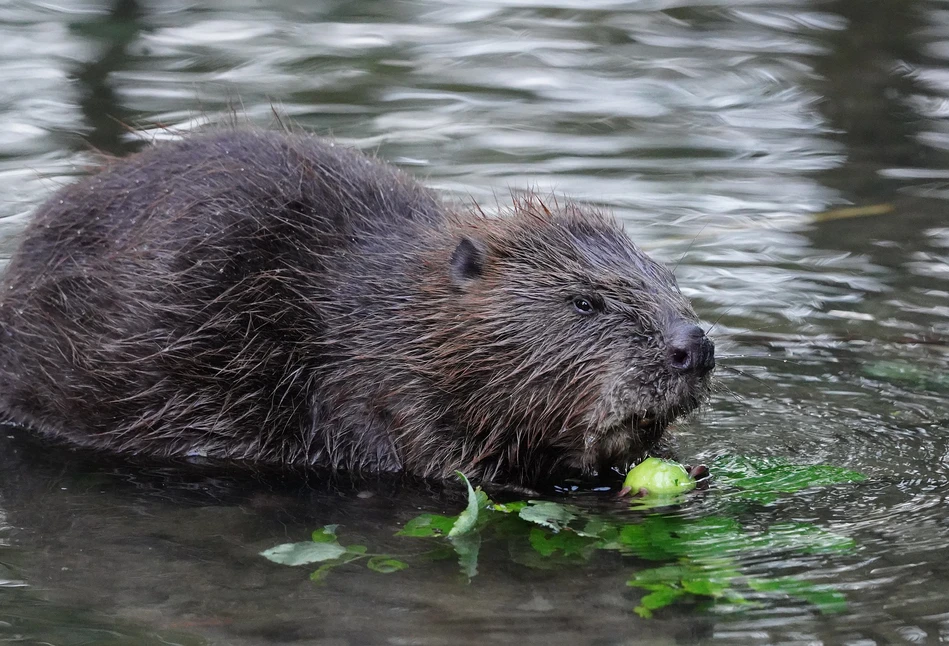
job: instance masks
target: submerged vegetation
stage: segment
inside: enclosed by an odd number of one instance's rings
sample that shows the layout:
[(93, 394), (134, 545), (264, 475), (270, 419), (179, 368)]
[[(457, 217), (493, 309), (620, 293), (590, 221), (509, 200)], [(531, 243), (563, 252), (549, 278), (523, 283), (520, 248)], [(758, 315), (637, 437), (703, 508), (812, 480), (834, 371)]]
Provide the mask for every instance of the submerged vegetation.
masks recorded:
[[(567, 503), (533, 500), (497, 504), (459, 473), (468, 490), (468, 506), (455, 516), (423, 513), (407, 522), (396, 536), (425, 541), (427, 549), (410, 557), (369, 553), (366, 546), (341, 544), (335, 524), (314, 531), (309, 541), (279, 545), (262, 553), (268, 560), (287, 565), (320, 564), (309, 577), (320, 582), (333, 570), (345, 564), (360, 563), (378, 573), (394, 573), (410, 566), (404, 559), (456, 558), (463, 574), (469, 581), (477, 575), (479, 551), (484, 540), (506, 542), (511, 559), (527, 567), (550, 568), (579, 566), (607, 550), (630, 558), (631, 573), (626, 585), (646, 591), (633, 610), (642, 617), (651, 617), (655, 611), (686, 598), (711, 602), (718, 611), (763, 605), (776, 596), (793, 597), (813, 605), (821, 613), (844, 610), (847, 599), (834, 587), (810, 582), (805, 573), (779, 577), (761, 577), (743, 570), (742, 563), (757, 555), (842, 553), (855, 549), (854, 540), (806, 522), (777, 523), (767, 527), (745, 527), (733, 517), (718, 515), (688, 517), (663, 511), (663, 506), (679, 505), (689, 499), (684, 495), (663, 498), (659, 507), (654, 500), (633, 500), (629, 504), (643, 515), (631, 523), (628, 515), (593, 513)], [(783, 460), (728, 456), (714, 460), (715, 490), (745, 505), (769, 505), (781, 497), (809, 488), (864, 480), (863, 474), (830, 465), (795, 465)]]

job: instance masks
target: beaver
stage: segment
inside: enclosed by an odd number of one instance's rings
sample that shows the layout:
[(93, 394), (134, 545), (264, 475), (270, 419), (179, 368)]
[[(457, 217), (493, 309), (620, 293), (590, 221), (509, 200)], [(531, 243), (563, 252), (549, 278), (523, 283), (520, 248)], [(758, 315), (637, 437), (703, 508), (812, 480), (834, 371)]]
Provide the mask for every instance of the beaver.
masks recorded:
[(401, 471), (429, 479), (460, 471), (481, 480), (529, 486), (571, 472), (597, 473), (635, 461), (657, 444), (670, 421), (697, 408), (708, 397), (715, 350), (669, 270), (644, 254), (609, 215), (567, 200), (516, 194), (499, 218), (486, 216), (478, 207), (450, 206), (400, 170), (324, 139), (300, 133), (234, 128), (152, 146), (60, 191), (37, 210), (0, 284), (0, 414), (9, 421), (88, 447), (155, 456), (196, 456), (252, 464), (296, 465), (359, 472)]

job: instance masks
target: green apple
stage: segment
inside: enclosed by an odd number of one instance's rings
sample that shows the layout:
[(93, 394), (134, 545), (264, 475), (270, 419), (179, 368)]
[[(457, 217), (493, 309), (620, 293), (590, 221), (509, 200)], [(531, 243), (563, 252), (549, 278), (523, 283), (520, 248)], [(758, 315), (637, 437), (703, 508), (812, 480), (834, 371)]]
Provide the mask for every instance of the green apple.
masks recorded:
[(630, 493), (637, 494), (643, 492), (664, 495), (683, 493), (693, 490), (696, 486), (696, 482), (685, 468), (680, 463), (653, 457), (646, 459), (628, 472), (623, 484), (622, 493)]

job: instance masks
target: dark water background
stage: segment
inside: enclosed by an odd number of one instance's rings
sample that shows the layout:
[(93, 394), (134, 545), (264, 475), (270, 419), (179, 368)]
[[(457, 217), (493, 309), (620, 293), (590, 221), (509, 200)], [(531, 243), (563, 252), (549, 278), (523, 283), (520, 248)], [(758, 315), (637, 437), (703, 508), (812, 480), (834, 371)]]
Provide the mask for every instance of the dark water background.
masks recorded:
[[(269, 564), (256, 553), (277, 543), (305, 539), (313, 528), (338, 522), (341, 534), (379, 549), (406, 550), (393, 533), (421, 510), (455, 514), (458, 501), (425, 489), (340, 489), (97, 461), (4, 440), (0, 452), (0, 641), (35, 644), (484, 644), (880, 644), (949, 642), (949, 87), (949, 4), (934, 0), (712, 0), (224, 1), (198, 3), (175, 0), (26, 2), (0, 2), (0, 251), (8, 255), (33, 206), (86, 170), (92, 148), (117, 154), (238, 113), (254, 123), (270, 123), (274, 109), (293, 122), (396, 162), (443, 191), (492, 203), (513, 188), (552, 190), (612, 209), (640, 244), (669, 263), (713, 331), (724, 367), (718, 371), (721, 388), (707, 411), (680, 429), (683, 457), (691, 461), (735, 454), (847, 466), (870, 476), (864, 483), (811, 490), (739, 512), (745, 527), (802, 520), (853, 538), (858, 548), (838, 555), (758, 554), (747, 570), (833, 584), (850, 599), (847, 612), (827, 616), (794, 599), (773, 598), (760, 607), (728, 613), (680, 602), (645, 620), (631, 612), (642, 592), (624, 586), (638, 564), (607, 553), (583, 567), (541, 572), (516, 564), (500, 550), (484, 549), (479, 576), (465, 584), (450, 560), (385, 576), (353, 566), (314, 586), (303, 570)], [(714, 490), (675, 514), (732, 513)], [(580, 502), (618, 519), (630, 514), (621, 504), (592, 498)], [(916, 371), (915, 377), (880, 376), (892, 361)]]

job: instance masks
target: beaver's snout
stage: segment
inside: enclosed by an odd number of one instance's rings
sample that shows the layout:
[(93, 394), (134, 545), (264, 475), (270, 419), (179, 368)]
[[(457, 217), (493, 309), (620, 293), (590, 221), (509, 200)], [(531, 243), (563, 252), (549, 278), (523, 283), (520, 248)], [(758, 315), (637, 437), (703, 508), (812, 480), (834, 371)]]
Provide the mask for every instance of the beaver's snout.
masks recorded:
[(701, 328), (695, 324), (683, 322), (674, 328), (668, 339), (668, 357), (669, 365), (676, 371), (683, 373), (694, 373), (701, 377), (715, 368), (714, 345)]

